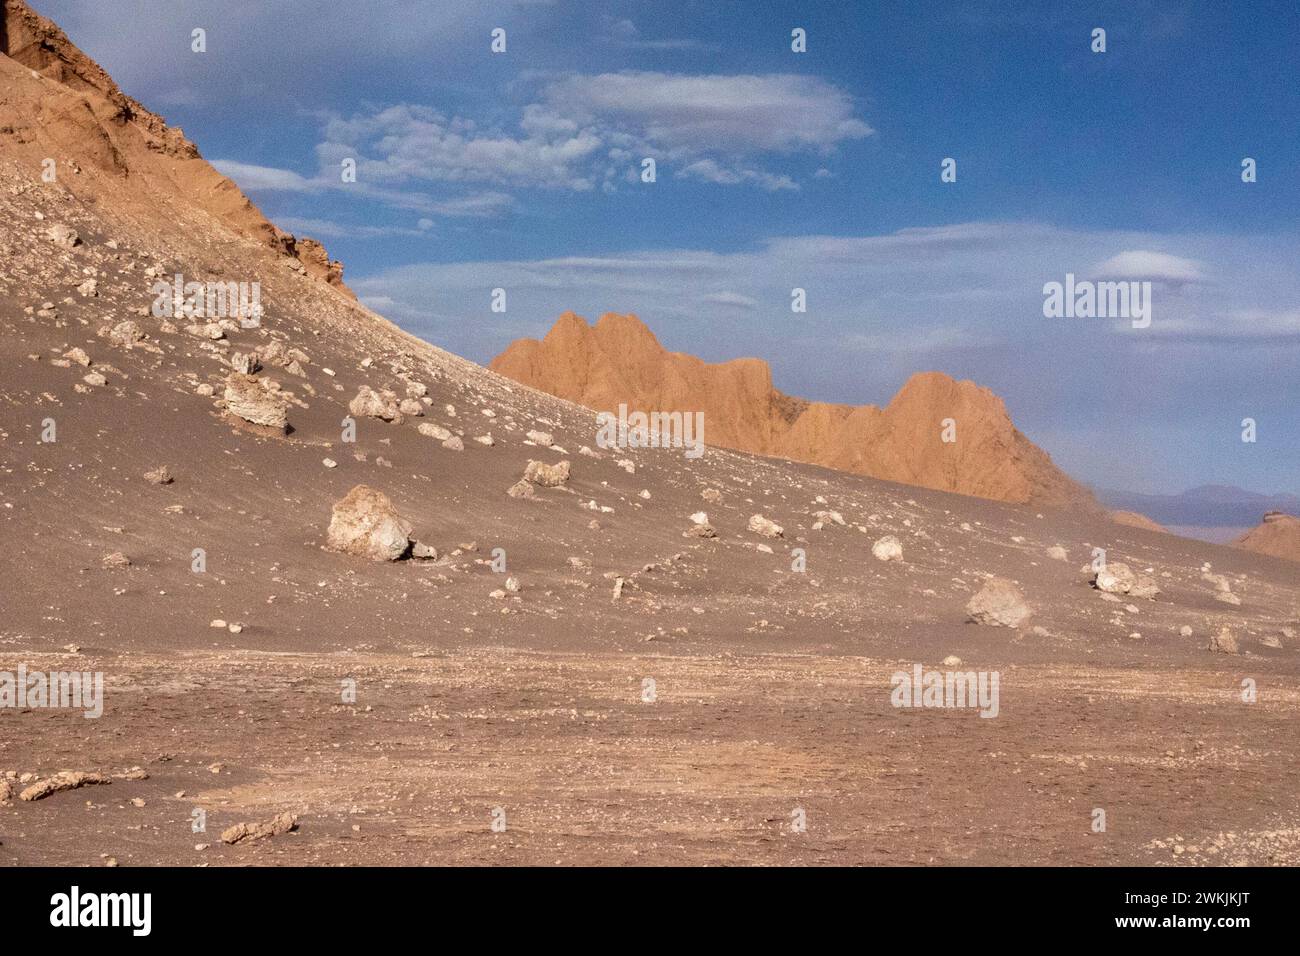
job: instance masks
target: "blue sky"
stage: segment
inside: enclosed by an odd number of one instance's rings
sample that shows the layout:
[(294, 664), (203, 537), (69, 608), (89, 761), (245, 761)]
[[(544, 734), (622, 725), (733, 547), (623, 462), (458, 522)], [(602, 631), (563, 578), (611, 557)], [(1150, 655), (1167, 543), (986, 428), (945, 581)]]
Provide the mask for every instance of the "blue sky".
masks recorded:
[[(323, 240), (367, 304), (439, 345), (484, 362), (519, 335), (541, 335), (561, 310), (637, 312), (669, 347), (717, 360), (749, 354), (770, 360), (778, 388), (807, 398), (884, 403), (912, 372), (932, 368), (980, 382), (1004, 398), (1017, 424), (1075, 476), (1100, 486), (1164, 492), (1210, 482), (1300, 492), (1300, 89), (1293, 64), (1300, 45), (1300, 10), (1295, 3), (977, 3), (502, 2), (266, 0), (254, 6), (194, 0), (34, 0), (131, 93), (178, 125), (282, 227)], [(1070, 274), (1152, 280), (1153, 324), (1142, 331), (1119, 319), (1044, 319), (1042, 286)], [(657, 182), (642, 183), (637, 174), (644, 156), (657, 160)], [(790, 312), (790, 289), (807, 289), (808, 313)], [(507, 313), (489, 311), (491, 288), (507, 288)], [(357, 159), (357, 183), (341, 183), (339, 161)], [(1257, 419), (1257, 443), (1240, 441), (1242, 418)], [(808, 53), (791, 52), (792, 28), (806, 29)], [(940, 182), (940, 161), (957, 160), (957, 182)], [(1258, 181), (1241, 182), (1242, 158), (1257, 160)], [(190, 51), (193, 28), (207, 30), (207, 53)], [(490, 32), (506, 29), (506, 53), (490, 52)], [(1106, 29), (1106, 53), (1091, 52), (1093, 28)]]

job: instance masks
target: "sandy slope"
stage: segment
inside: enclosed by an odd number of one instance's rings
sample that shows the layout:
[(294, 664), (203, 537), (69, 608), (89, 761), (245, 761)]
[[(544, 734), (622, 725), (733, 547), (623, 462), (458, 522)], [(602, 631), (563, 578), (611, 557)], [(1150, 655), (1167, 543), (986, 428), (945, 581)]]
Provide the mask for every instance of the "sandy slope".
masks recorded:
[[(1299, 862), (1297, 588), (1293, 563), (1122, 526), (1084, 512), (1002, 504), (710, 448), (699, 462), (659, 449), (577, 454), (596, 434), (592, 412), (516, 384), (401, 333), (261, 235), (240, 230), (163, 175), (176, 159), (144, 147), (122, 172), (94, 165), (65, 138), (57, 183), (41, 182), (39, 160), (51, 147), (40, 124), (0, 138), (0, 668), (102, 670), (108, 686), (102, 719), (64, 710), (0, 708), (0, 771), (40, 781), (65, 768), (120, 775), (112, 784), (0, 804), (0, 860), (9, 863), (393, 863), (448, 862), (1065, 863)], [(360, 481), (385, 491), (440, 560), (377, 564), (323, 550), (331, 505)], [(263, 325), (210, 339), (154, 317), (147, 272), (262, 282)], [(1001, 714), (892, 708), (890, 674), (951, 656), (1002, 675)], [(234, 355), (277, 340), (305, 356), (296, 371), (273, 363), (257, 374), (289, 394), (290, 435), (271, 438), (231, 421), (220, 401)], [(361, 385), (403, 391), (417, 383), (429, 392), (423, 415), (396, 424), (360, 418), (355, 444), (341, 442), (341, 422)], [(965, 603), (990, 573), (1017, 580), (1035, 614), (1019, 631), (966, 624)], [(1156, 577), (1156, 600), (1108, 601), (1080, 573), (1094, 546)], [(28, 96), (69, 109), (68, 89), (0, 57), (0, 110)], [(526, 500), (506, 495), (530, 459), (573, 462), (570, 482)], [(222, 846), (221, 828), (296, 812), (300, 829), (252, 845)], [(902, 541), (903, 561), (877, 562), (870, 545), (886, 533)], [(1226, 625), (1239, 640), (1239, 655), (1209, 653), (1208, 638)], [(487, 562), (499, 546), (521, 590), (510, 594)], [(464, 436), (457, 452), (416, 429), (432, 421)], [(784, 525), (783, 538), (760, 538), (746, 528), (756, 512)], [(144, 335), (129, 348), (104, 335), (129, 319)], [(68, 249), (46, 237), (52, 224), (75, 229), (81, 243)], [(718, 538), (682, 536), (703, 509)], [(1217, 601), (1207, 561), (1241, 602)], [(528, 430), (550, 431), (563, 452), (527, 440)], [(846, 520), (814, 530), (815, 513), (830, 508)], [(152, 485), (143, 475), (165, 463), (176, 480)], [(1108, 810), (1108, 833), (1089, 831), (1095, 807)], [(190, 832), (193, 809), (208, 811), (208, 833)], [(1243, 677), (1258, 682), (1258, 702), (1239, 700)], [(807, 811), (807, 833), (790, 832), (795, 809)], [(206, 550), (207, 572), (191, 571), (193, 548)], [(807, 572), (792, 571), (793, 548), (806, 550)], [(506, 832), (491, 831), (495, 807), (506, 811)], [(344, 703), (339, 688), (355, 679), (357, 702)], [(103, 566), (114, 551), (129, 557), (129, 568)], [(81, 348), (90, 367), (62, 356)], [(130, 184), (149, 181), (147, 202)]]
[(1260, 525), (1246, 532), (1233, 542), (1233, 546), (1249, 551), (1300, 562), (1300, 518), (1290, 515), (1275, 512), (1265, 515)]
[(1164, 533), (1169, 533), (1169, 529), (1140, 513), (1129, 511), (1111, 511), (1110, 518), (1115, 522), (1133, 527)]

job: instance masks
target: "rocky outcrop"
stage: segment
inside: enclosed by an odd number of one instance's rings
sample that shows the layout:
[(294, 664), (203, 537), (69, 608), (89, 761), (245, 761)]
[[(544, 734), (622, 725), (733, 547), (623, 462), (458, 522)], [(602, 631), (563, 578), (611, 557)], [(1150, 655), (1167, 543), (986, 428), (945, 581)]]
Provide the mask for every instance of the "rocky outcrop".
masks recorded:
[(246, 422), (281, 433), (289, 431), (286, 402), (275, 382), (236, 372), (227, 376), (225, 382), (225, 404), (228, 412)]
[(544, 487), (558, 487), (566, 484), (570, 476), (571, 463), (565, 459), (552, 466), (541, 461), (529, 460), (521, 480)]
[(113, 781), (106, 775), (94, 772), (70, 771), (62, 771), (23, 790), (20, 795), (21, 801), (37, 801), (53, 794), (83, 787), (89, 785), (109, 785)]
[(1232, 546), (1240, 549), (1293, 561), (1300, 561), (1300, 518), (1281, 512), (1269, 512), (1263, 516), (1261, 524), (1234, 540)]
[(0, 130), (7, 132), (6, 151), (25, 151), (35, 166), (44, 158), (76, 154), (84, 176), (60, 178), (61, 185), (73, 192), (92, 191), (98, 174), (131, 185), (126, 191), (155, 213), (157, 196), (178, 196), (189, 208), (202, 210), (236, 230), (301, 263), (304, 272), (355, 299), (342, 280), (343, 264), (330, 260), (318, 241), (296, 238), (272, 225), (235, 184), (206, 162), (184, 132), (121, 91), (107, 72), (80, 50), (57, 25), (32, 10), (25, 0), (0, 0), (0, 106)]
[(297, 817), (290, 813), (282, 813), (267, 821), (254, 823), (239, 823), (224, 830), (221, 835), (222, 842), (231, 845), (255, 841), (287, 833), (297, 829)]
[(324, 246), (316, 240), (305, 237), (294, 237), (290, 236), (287, 241), (291, 248), (291, 252), (295, 254), (304, 267), (307, 274), (338, 288), (354, 300), (356, 295), (343, 282), (344, 265), (341, 261), (330, 259)]
[(75, 230), (63, 224), (56, 224), (49, 227), (46, 231), (46, 238), (55, 245), (64, 249), (70, 250), (81, 244), (80, 238)]
[[(1089, 492), (1063, 474), (1045, 454), (1015, 428), (1001, 400), (987, 389), (934, 372), (914, 374), (885, 408), (809, 402), (774, 390), (768, 364), (750, 357), (712, 365), (690, 355), (668, 352), (636, 315), (606, 314), (593, 326), (572, 312), (563, 314), (543, 340), (518, 339), (490, 364), (493, 370), (528, 385), (600, 411), (614, 411), (620, 404), (647, 412), (704, 412), (707, 444), (803, 461), (899, 482), (1012, 502), (1096, 506)], [(947, 418), (955, 424), (947, 433), (956, 441), (943, 441)]]

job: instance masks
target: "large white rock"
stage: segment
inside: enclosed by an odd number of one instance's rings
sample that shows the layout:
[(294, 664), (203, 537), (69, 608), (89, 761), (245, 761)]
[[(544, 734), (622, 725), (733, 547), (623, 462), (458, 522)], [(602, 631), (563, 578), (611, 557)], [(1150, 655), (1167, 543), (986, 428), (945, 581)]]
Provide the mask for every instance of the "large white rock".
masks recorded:
[(773, 538), (782, 537), (784, 528), (759, 513), (749, 518), (748, 529), (752, 532), (764, 537)]
[(1128, 594), (1137, 581), (1136, 576), (1127, 565), (1117, 562), (1108, 562), (1101, 570), (1096, 572), (1093, 578), (1093, 584), (1095, 588), (1106, 593), (1119, 594)]
[(886, 535), (872, 544), (872, 555), (880, 561), (903, 561), (903, 551), (901, 543), (898, 538), (892, 535)]
[(81, 244), (81, 239), (75, 230), (64, 224), (53, 224), (46, 231), (46, 238), (56, 245), (66, 249), (71, 249)]
[(530, 460), (527, 465), (522, 480), (545, 487), (557, 487), (565, 484), (570, 477), (571, 463), (565, 459), (552, 466), (540, 461)]
[(417, 426), (417, 431), (421, 434), (439, 441), (444, 441), (452, 437), (452, 432), (441, 426), (431, 422), (425, 422)]
[(984, 625), (1017, 628), (1030, 616), (1031, 612), (1019, 588), (1011, 580), (995, 577), (988, 580), (967, 604), (966, 609), (972, 622)]
[(1095, 588), (1106, 593), (1119, 595), (1125, 594), (1137, 597), (1152, 599), (1161, 591), (1152, 577), (1137, 574), (1125, 564), (1118, 562), (1108, 562), (1102, 569), (1093, 575), (1092, 583)]
[(380, 561), (395, 561), (405, 556), (411, 547), (410, 535), (413, 527), (398, 514), (390, 499), (382, 493), (365, 485), (357, 485), (340, 501), (334, 505), (327, 537), (327, 547), (332, 550)]
[(382, 393), (372, 390), (368, 385), (362, 385), (349, 405), (349, 410), (352, 415), (359, 417), (371, 417), (386, 421), (400, 421), (401, 417), (396, 394), (386, 389)]
[(268, 381), (256, 377), (232, 372), (225, 380), (225, 401), (228, 412), (248, 422), (283, 432), (288, 428), (286, 401)]

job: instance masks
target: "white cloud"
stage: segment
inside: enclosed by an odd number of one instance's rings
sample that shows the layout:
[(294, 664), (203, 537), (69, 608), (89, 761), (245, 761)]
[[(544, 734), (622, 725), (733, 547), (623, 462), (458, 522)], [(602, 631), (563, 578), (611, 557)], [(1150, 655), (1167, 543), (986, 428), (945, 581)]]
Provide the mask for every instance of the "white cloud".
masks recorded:
[(620, 178), (634, 178), (640, 157), (652, 156), (676, 169), (676, 175), (724, 185), (749, 184), (770, 191), (799, 189), (791, 175), (760, 168), (758, 157), (804, 151), (827, 153), (840, 143), (870, 135), (870, 127), (853, 116), (854, 102), (843, 90), (814, 77), (786, 75), (696, 75), (626, 72), (591, 76), (573, 74), (544, 81), (537, 100), (521, 108), (516, 128), (486, 127), (467, 117), (446, 115), (425, 105), (397, 104), (370, 113), (327, 118), (317, 153), (321, 169), (333, 172), (346, 157), (358, 161), (358, 178), (373, 189), (423, 183), (490, 183), (501, 187), (550, 188), (584, 191), (598, 186), (611, 190)]
[(639, 36), (639, 32), (632, 20), (624, 18), (617, 18), (607, 14), (602, 18), (606, 34), (611, 38), (619, 40), (634, 40)]
[(629, 71), (594, 75), (572, 75), (548, 84), (542, 98), (554, 112), (590, 122), (609, 122), (666, 149), (709, 153), (724, 143), (727, 150), (763, 151), (826, 150), (845, 140), (863, 138), (874, 131), (855, 116), (853, 100), (845, 91), (816, 77), (790, 74), (750, 75), (692, 75)]
[(514, 197), (501, 191), (487, 191), (440, 199), (419, 192), (382, 188), (363, 181), (345, 183), (336, 175), (330, 175), (325, 169), (315, 178), (309, 179), (291, 170), (247, 164), (232, 160), (216, 159), (211, 164), (246, 192), (272, 192), (313, 193), (329, 190), (356, 198), (374, 200), (396, 209), (452, 218), (485, 218), (498, 216), (511, 210), (517, 205)]
[(316, 239), (335, 238), (371, 239), (423, 235), (419, 229), (384, 226), (356, 225), (315, 218), (293, 217), (280, 217), (275, 221), (279, 227), (300, 236), (309, 236)]
[[(1300, 278), (1290, 265), (1299, 251), (1296, 241), (1073, 231), (1035, 223), (974, 222), (903, 230), (880, 235), (776, 237), (749, 249), (722, 253), (691, 248), (532, 260), (414, 264), (354, 280), (359, 292), (388, 295), (398, 303), (396, 317), (459, 353), (486, 360), (505, 345), (505, 330), (496, 324), (465, 321), (482, 313), (491, 287), (510, 288), (511, 322), (546, 323), (568, 308), (595, 317), (606, 311), (634, 311), (658, 328), (692, 330), (683, 346), (715, 355), (758, 353), (795, 368), (811, 369), (849, 395), (860, 376), (853, 363), (826, 362), (828, 342), (847, 349), (916, 356), (949, 356), (989, 349), (1009, 362), (1029, 348), (1037, 355), (1060, 356), (1101, 376), (1117, 354), (1131, 359), (1142, 348), (1197, 350), (1211, 328), (1219, 338), (1258, 343), (1270, 337), (1300, 346)], [(1115, 249), (1157, 248), (1178, 250), (1167, 254), (1191, 263), (1213, 263), (1216, 274), (1242, 277), (1231, 284), (1188, 283), (1153, 297), (1153, 325), (1144, 331), (1102, 319), (1047, 320), (1042, 313), (1044, 283), (1087, 271), (1080, 263), (1105, 261)], [(791, 313), (791, 289), (806, 289), (808, 313)], [(1031, 384), (1055, 365), (1018, 372)]]
[(211, 165), (224, 175), (235, 181), (243, 191), (271, 191), (312, 192), (324, 188), (324, 184), (319, 180), (308, 179), (291, 170), (248, 164), (233, 160), (216, 159), (211, 161)]
[(751, 297), (728, 291), (713, 293), (704, 296), (703, 301), (707, 303), (728, 306), (748, 310), (756, 308), (759, 304), (757, 300)]
[(676, 174), (678, 178), (695, 178), (716, 184), (731, 185), (746, 183), (753, 183), (769, 191), (788, 190), (798, 190), (799, 186), (789, 176), (772, 174), (764, 171), (747, 168), (742, 166), (724, 167), (710, 157), (693, 162), (679, 170)]
[(603, 29), (602, 39), (625, 48), (645, 50), (670, 51), (709, 49), (716, 49), (716, 45), (704, 43), (692, 38), (671, 38), (649, 39), (643, 38), (637, 26), (629, 19), (615, 17), (607, 14), (602, 17)]
[(445, 217), (463, 217), (480, 218), (496, 216), (514, 208), (516, 204), (514, 197), (502, 192), (489, 191), (441, 201), (432, 201), (429, 206), (429, 211)]
[(1217, 340), (1300, 340), (1300, 308), (1284, 309), (1253, 309), (1231, 310), (1209, 314), (1177, 311), (1157, 327), (1153, 326), (1157, 334), (1192, 340), (1212, 341)]
[(590, 189), (594, 183), (583, 170), (586, 162), (603, 144), (591, 131), (554, 125), (544, 129), (535, 126), (522, 138), (500, 131), (480, 130), (472, 120), (445, 116), (425, 106), (401, 104), (370, 115), (330, 119), (325, 126), (325, 141), (317, 149), (322, 166), (334, 166), (345, 157), (358, 158), (358, 179), (391, 184), (415, 181), (490, 182), (499, 184)]
[(995, 344), (995, 336), (981, 335), (967, 328), (950, 326), (939, 326), (931, 328), (901, 330), (889, 329), (867, 333), (851, 332), (836, 339), (836, 346), (847, 351), (859, 353), (902, 353), (923, 354), (944, 350), (961, 349)]
[(1172, 285), (1201, 281), (1204, 277), (1202, 265), (1192, 260), (1164, 253), (1146, 250), (1129, 250), (1117, 254), (1094, 267), (1093, 274), (1097, 279), (1163, 282)]

